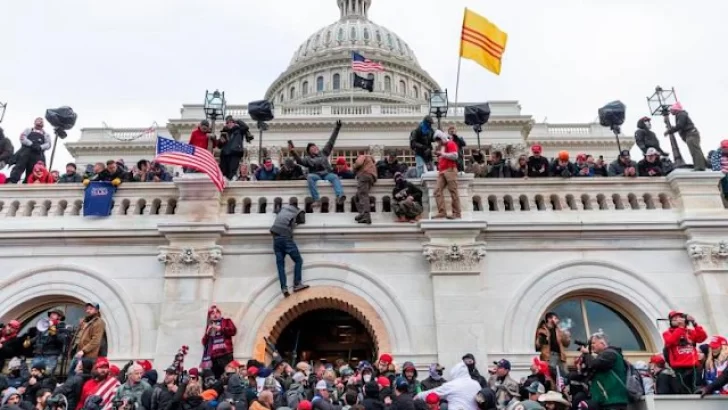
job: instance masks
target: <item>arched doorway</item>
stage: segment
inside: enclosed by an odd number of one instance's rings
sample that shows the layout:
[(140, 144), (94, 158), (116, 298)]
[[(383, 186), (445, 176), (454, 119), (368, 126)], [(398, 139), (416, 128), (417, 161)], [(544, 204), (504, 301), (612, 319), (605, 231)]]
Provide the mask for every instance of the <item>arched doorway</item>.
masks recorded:
[(274, 343), (279, 352), (286, 360), (295, 361), (316, 361), (325, 360), (331, 363), (341, 359), (349, 363), (364, 360), (371, 361), (376, 355), (376, 348), (373, 337), (365, 324), (351, 314), (341, 310), (329, 308), (324, 308), (306, 312), (295, 319), (284, 328), (278, 338)]

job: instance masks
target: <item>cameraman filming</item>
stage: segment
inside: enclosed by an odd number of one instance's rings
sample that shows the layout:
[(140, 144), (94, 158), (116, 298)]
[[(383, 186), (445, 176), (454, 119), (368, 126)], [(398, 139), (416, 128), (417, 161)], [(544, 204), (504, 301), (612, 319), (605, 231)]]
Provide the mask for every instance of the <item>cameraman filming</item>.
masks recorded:
[(679, 388), (678, 394), (693, 394), (698, 387), (699, 377), (698, 372), (700, 363), (697, 350), (696, 345), (703, 342), (707, 339), (707, 335), (704, 329), (696, 323), (694, 317), (678, 311), (671, 311), (668, 316), (670, 323), (670, 328), (663, 333), (665, 356), (666, 361), (674, 371), (678, 380)]
[(220, 159), (220, 167), (223, 174), (228, 180), (232, 180), (238, 172), (240, 162), (244, 155), (244, 146), (245, 142), (250, 143), (253, 139), (248, 126), (241, 120), (236, 120), (231, 116), (227, 116), (225, 120), (225, 125), (221, 132), (221, 136), (218, 142), (218, 146), (221, 150)]
[(588, 408), (592, 408), (592, 404), (601, 410), (626, 410), (629, 402), (629, 397), (626, 385), (627, 367), (620, 348), (609, 345), (607, 335), (601, 332), (593, 335), (590, 340), (591, 352), (585, 345), (580, 348), (582, 363), (585, 372), (590, 375), (590, 382), (589, 391), (591, 399), (591, 403)]

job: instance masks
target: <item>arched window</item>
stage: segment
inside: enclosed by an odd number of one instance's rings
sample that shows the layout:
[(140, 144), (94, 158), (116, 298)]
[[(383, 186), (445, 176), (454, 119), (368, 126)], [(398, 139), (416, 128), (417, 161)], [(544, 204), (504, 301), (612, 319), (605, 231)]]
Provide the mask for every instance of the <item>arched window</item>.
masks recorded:
[(377, 30), (376, 33), (376, 41), (380, 43), (382, 42), (382, 38), (381, 34), (379, 30)]
[(279, 95), (279, 101), (282, 102), (284, 101), (284, 94), (282, 91)]
[(295, 98), (295, 87), (291, 87), (290, 90), (290, 97), (288, 98), (293, 99)]
[(368, 29), (366, 27), (363, 32), (363, 37), (366, 41), (370, 40), (370, 34)]
[(337, 36), (337, 40), (339, 41), (343, 41), (344, 39), (344, 32), (343, 28), (339, 28)]
[(332, 36), (332, 32), (331, 31), (327, 31), (326, 36), (326, 43), (330, 43), (331, 41)]
[(387, 38), (388, 44), (390, 48), (394, 48), (394, 44), (393, 40), (392, 35), (388, 33), (387, 36)]
[(350, 40), (355, 41), (357, 38), (357, 32), (356, 27), (351, 27), (350, 34)]
[(589, 336), (602, 330), (609, 337), (609, 344), (620, 347), (626, 351), (647, 351), (645, 342), (633, 322), (624, 314), (617, 310), (617, 307), (605, 301), (597, 299), (584, 297), (572, 297), (559, 302), (548, 310), (559, 315), (561, 329), (570, 329), (572, 345), (567, 350), (574, 350), (577, 346), (573, 343), (577, 340), (588, 342)]
[(392, 89), (391, 79), (389, 76), (385, 76), (384, 81), (384, 87), (385, 91), (391, 91)]
[(318, 76), (316, 82), (316, 88), (317, 92), (321, 92), (324, 91), (324, 79), (322, 76)]
[(304, 81), (302, 85), (302, 95), (304, 95), (304, 96), (308, 94), (308, 90), (309, 86), (308, 81)]
[(333, 88), (334, 90), (338, 90), (341, 88), (340, 79), (340, 74), (337, 73), (333, 75)]
[(413, 89), (413, 97), (415, 98), (419, 98), (419, 90), (417, 86), (414, 86)]
[(424, 100), (429, 101), (429, 92), (425, 91), (423, 96), (424, 98)]
[(321, 36), (322, 35), (318, 34), (316, 36), (315, 43), (314, 45), (316, 46), (320, 44)]
[(399, 84), (399, 88), (398, 92), (404, 95), (405, 93), (406, 95), (406, 85), (404, 81), (402, 80), (400, 80)]
[(399, 50), (403, 52), (404, 50), (402, 46), (402, 44), (400, 40), (401, 39), (397, 39), (397, 43)]

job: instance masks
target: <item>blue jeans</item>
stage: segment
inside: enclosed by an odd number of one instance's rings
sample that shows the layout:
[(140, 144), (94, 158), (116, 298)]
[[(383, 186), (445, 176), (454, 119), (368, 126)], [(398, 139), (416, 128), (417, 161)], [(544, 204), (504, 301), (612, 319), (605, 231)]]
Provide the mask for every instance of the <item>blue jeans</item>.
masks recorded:
[(415, 155), (415, 159), (417, 175), (418, 178), (422, 177), (423, 174), (431, 168), (431, 163), (426, 162), (423, 157)]
[(58, 362), (59, 356), (39, 355), (36, 355), (32, 361), (32, 364), (35, 364), (41, 360), (45, 362), (46, 366), (46, 375), (51, 375), (55, 374), (56, 369)]
[(75, 369), (78, 363), (78, 361), (79, 359), (74, 356), (71, 362), (71, 364), (68, 370), (67, 375), (69, 378), (75, 375), (76, 372)]
[(342, 185), (340, 180), (336, 174), (332, 173), (327, 173), (322, 177), (317, 174), (309, 174), (307, 179), (310, 192), (313, 200), (318, 202), (320, 199), (320, 195), (317, 188), (317, 182), (321, 180), (325, 180), (331, 183), (333, 186), (334, 191), (337, 198), (344, 196)]
[(282, 289), (287, 289), (287, 278), (285, 272), (285, 256), (287, 255), (291, 257), (295, 264), (294, 269), (294, 286), (301, 284), (302, 280), (302, 270), (303, 260), (296, 244), (292, 238), (287, 237), (275, 236), (274, 238), (273, 247), (276, 258), (276, 262), (280, 284)]

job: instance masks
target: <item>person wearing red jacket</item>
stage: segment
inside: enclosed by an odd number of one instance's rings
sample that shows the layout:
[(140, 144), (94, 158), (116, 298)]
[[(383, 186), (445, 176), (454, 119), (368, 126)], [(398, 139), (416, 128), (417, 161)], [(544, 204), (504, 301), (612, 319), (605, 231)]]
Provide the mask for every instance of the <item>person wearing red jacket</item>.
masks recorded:
[(203, 358), (200, 367), (204, 369), (210, 367), (218, 380), (224, 372), (225, 366), (233, 360), (233, 343), (232, 338), (236, 335), (237, 331), (236, 327), (231, 319), (227, 318), (223, 318), (220, 310), (216, 305), (212, 305), (208, 311), (208, 321), (205, 333), (202, 339), (202, 344), (204, 348)]
[(703, 328), (697, 324), (692, 316), (676, 311), (671, 311), (668, 316), (670, 323), (670, 328), (663, 333), (664, 346), (669, 365), (675, 371), (680, 389), (679, 394), (694, 394), (698, 386), (699, 377), (698, 376), (700, 362), (698, 356), (696, 345), (703, 342), (707, 339), (707, 334)]
[[(458, 171), (457, 167), (458, 155), (458, 147), (456, 143), (448, 139), (447, 135), (439, 129), (435, 133), (435, 142), (437, 143), (438, 169), (437, 185), (434, 194), (438, 213), (432, 219), (440, 219), (444, 218), (453, 219), (461, 219), (461, 214), (460, 200), (458, 189)], [(451, 197), (452, 212), (452, 216), (447, 216), (445, 205), (444, 190), (447, 189)]]
[(208, 150), (210, 136), (208, 135), (211, 131), (209, 121), (205, 120), (202, 120), (199, 125), (196, 129), (191, 132), (189, 144), (203, 149)]

